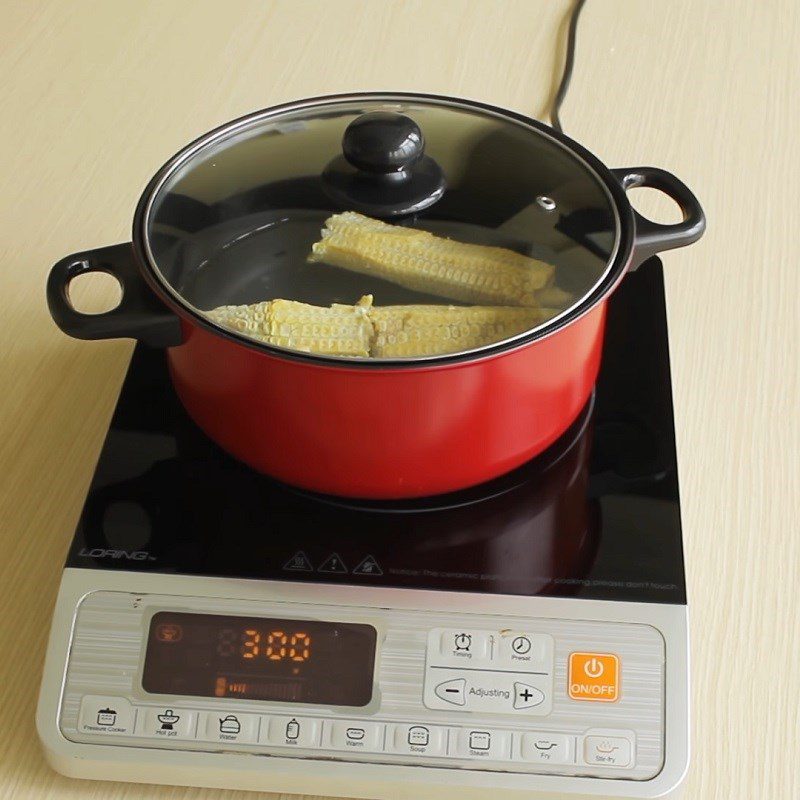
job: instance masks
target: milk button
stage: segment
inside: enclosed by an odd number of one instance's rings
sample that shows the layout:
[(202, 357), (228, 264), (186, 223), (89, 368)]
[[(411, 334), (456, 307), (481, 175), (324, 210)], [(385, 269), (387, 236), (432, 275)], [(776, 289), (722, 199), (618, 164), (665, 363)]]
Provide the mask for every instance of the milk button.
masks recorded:
[(377, 752), (383, 749), (384, 724), (365, 722), (354, 722), (338, 720), (331, 725), (330, 741), (332, 748), (354, 752)]
[(89, 695), (82, 699), (78, 726), (78, 730), (83, 733), (111, 735), (132, 735), (134, 730), (135, 712), (128, 700), (117, 697)]
[(614, 767), (626, 767), (630, 765), (632, 754), (632, 745), (630, 740), (626, 738), (609, 736), (586, 736), (584, 740), (584, 759), (587, 764)]
[(163, 706), (161, 707), (147, 709), (144, 719), (144, 723), (140, 731), (141, 735), (170, 739), (188, 739), (193, 738), (195, 727), (195, 713), (184, 709)]
[(534, 733), (524, 735), (522, 739), (522, 757), (527, 761), (545, 764), (559, 764), (572, 763), (573, 759), (572, 746), (574, 738), (560, 734)]
[(206, 716), (205, 723), (205, 739), (211, 741), (238, 743), (254, 743), (258, 740), (259, 717), (251, 714), (229, 713), (222, 712), (216, 713), (209, 712)]
[(261, 741), (266, 743), (279, 746), (304, 748), (315, 747), (319, 745), (321, 726), (320, 721), (316, 719), (301, 718), (286, 716), (270, 717), (268, 726), (262, 723)]
[(488, 661), (490, 654), (490, 638), (487, 632), (456, 629), (443, 630), (440, 639), (440, 653), (448, 659), (451, 663), (457, 661), (465, 663)]
[(508, 732), (476, 727), (474, 728), (466, 728), (459, 731), (457, 741), (457, 755), (473, 758), (483, 758), (487, 760), (506, 760), (510, 758), (510, 749), (511, 737)]

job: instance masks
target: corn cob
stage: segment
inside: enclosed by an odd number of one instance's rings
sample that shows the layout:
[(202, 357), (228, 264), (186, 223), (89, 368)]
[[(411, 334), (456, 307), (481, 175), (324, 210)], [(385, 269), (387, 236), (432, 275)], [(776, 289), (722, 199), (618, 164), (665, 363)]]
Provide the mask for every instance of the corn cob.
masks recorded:
[(574, 299), (574, 295), (562, 289), (554, 284), (552, 284), (536, 292), (535, 296), (537, 301), (540, 306), (562, 309), (566, 308)]
[(370, 348), (370, 356), (382, 358), (430, 356), (474, 349), (524, 332), (558, 312), (547, 310), (521, 307), (406, 305), (401, 306), (373, 307), (368, 314), (376, 332)]
[(372, 296), (363, 296), (357, 305), (334, 304), (328, 308), (280, 299), (248, 305), (218, 307), (206, 313), (215, 322), (253, 338), (270, 344), (306, 352), (343, 356), (368, 356), (373, 327), (366, 314), (372, 302)]
[(392, 225), (352, 212), (345, 212), (329, 218), (322, 232), (322, 240), (314, 244), (308, 261), (321, 262), (385, 279), (411, 289), (434, 294), (463, 302), (511, 306), (537, 306), (535, 292), (551, 284), (554, 274), (553, 266), (504, 248), (462, 243), (439, 237), (425, 231)]
[(372, 307), (372, 296), (366, 295), (355, 306), (334, 304), (329, 309), (293, 301), (277, 300), (248, 305), (220, 307), (206, 313), (213, 321), (258, 340), (275, 345), (319, 354), (387, 358), (430, 356), (468, 350), (496, 342), (527, 330), (556, 314), (558, 310), (523, 307), (475, 307), (423, 305)]

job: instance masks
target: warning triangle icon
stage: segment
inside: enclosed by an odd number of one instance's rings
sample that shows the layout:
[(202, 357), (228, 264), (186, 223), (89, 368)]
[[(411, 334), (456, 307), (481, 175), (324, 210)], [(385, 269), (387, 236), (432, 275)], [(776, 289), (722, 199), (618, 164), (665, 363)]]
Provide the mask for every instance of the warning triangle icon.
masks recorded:
[(307, 555), (301, 550), (299, 550), (289, 559), (283, 567), (283, 571), (294, 571), (313, 572), (313, 567)]
[(372, 575), (379, 576), (384, 574), (374, 556), (368, 554), (353, 571), (354, 575)]
[(320, 566), (317, 571), (321, 573), (332, 573), (345, 574), (349, 571), (341, 558), (337, 553), (332, 553)]

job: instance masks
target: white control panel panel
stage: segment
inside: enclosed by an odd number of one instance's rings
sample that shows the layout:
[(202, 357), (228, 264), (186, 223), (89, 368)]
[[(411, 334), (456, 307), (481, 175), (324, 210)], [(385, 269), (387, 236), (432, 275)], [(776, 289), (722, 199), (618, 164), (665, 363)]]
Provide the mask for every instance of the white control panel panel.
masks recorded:
[[(72, 742), (210, 752), (224, 752), (560, 775), (647, 780), (660, 773), (664, 759), (664, 639), (650, 625), (613, 622), (525, 618), (488, 615), (216, 599), (105, 591), (89, 593), (77, 608), (59, 713), (60, 732)], [(286, 699), (260, 699), (174, 691), (168, 695), (145, 691), (143, 677), (155, 616), (165, 614), (229, 615), (250, 620), (291, 620), (375, 628), (375, 656), (369, 676), (373, 686), (365, 705), (341, 706)], [(274, 660), (280, 649), (255, 651), (258, 640), (251, 624), (241, 645), (244, 653)], [(161, 633), (167, 639), (182, 635), (168, 617)], [(240, 691), (239, 684), (216, 681), (215, 686)], [(311, 658), (298, 648), (285, 658)]]

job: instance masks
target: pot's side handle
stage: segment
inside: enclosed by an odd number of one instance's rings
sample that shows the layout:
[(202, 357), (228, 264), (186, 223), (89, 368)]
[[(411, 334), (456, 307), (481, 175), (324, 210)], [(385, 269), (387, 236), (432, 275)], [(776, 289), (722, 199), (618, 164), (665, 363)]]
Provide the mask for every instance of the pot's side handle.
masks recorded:
[(705, 215), (696, 197), (682, 181), (667, 171), (652, 167), (636, 167), (611, 170), (625, 190), (638, 187), (651, 187), (662, 191), (677, 203), (683, 213), (683, 220), (675, 224), (662, 224), (651, 221), (634, 210), (635, 223), (636, 227), (632, 260), (630, 270), (634, 270), (650, 257), (662, 251), (685, 246), (695, 242), (703, 235), (706, 225)]
[[(66, 257), (52, 266), (47, 283), (47, 302), (52, 317), (62, 331), (76, 338), (89, 340), (119, 338), (134, 338), (154, 347), (171, 347), (182, 342), (179, 320), (154, 294), (139, 273), (131, 244), (125, 243), (74, 254)], [(74, 308), (69, 297), (69, 285), (75, 277), (92, 272), (105, 272), (118, 280), (122, 289), (122, 297), (118, 306), (108, 311), (97, 314), (82, 313)]]

